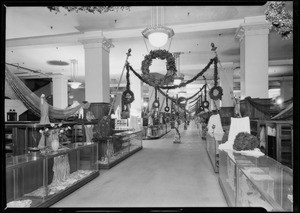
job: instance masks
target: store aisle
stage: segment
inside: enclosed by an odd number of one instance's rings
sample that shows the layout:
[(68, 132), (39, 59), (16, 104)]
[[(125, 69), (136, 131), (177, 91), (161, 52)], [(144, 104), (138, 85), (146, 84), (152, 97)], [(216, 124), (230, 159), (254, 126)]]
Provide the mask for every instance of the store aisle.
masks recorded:
[(157, 207), (227, 207), (226, 202), (218, 182), (218, 175), (214, 173), (204, 146), (201, 141), (195, 124), (192, 121), (187, 130), (183, 130), (183, 124), (180, 129), (182, 142), (181, 144), (173, 144), (174, 130), (173, 130), (159, 140), (147, 140), (143, 141), (143, 149), (109, 170), (100, 171), (100, 176), (82, 187), (52, 206), (53, 207)]

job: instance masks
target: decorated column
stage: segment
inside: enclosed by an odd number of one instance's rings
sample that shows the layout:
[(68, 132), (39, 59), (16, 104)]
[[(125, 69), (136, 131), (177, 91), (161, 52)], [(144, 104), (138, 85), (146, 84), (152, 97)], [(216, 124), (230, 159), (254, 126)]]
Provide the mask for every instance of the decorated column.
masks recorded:
[(221, 86), (223, 90), (223, 94), (221, 102), (221, 106), (224, 107), (233, 107), (233, 103), (232, 96), (231, 92), (233, 92), (233, 70), (229, 68), (225, 69), (221, 69), (219, 70), (220, 80), (220, 86)]
[(91, 32), (84, 33), (83, 37), (78, 40), (83, 44), (84, 48), (85, 60), (85, 100), (91, 103), (89, 109), (85, 110), (85, 114), (90, 111), (98, 121), (98, 127), (97, 132), (99, 133), (99, 137), (105, 137), (111, 134), (111, 120), (109, 115), (110, 107), (110, 87), (109, 64), (109, 58), (110, 48), (114, 46), (109, 40), (104, 37), (101, 31), (95, 31)]
[(110, 48), (114, 46), (110, 41), (103, 36), (101, 30), (96, 32), (90, 32), (84, 33), (84, 37), (79, 40), (84, 46), (85, 56), (85, 95), (86, 101), (93, 103), (101, 102), (108, 103), (110, 102), (110, 87), (109, 64), (109, 56)]
[(53, 106), (61, 109), (65, 109), (68, 105), (68, 77), (67, 77), (63, 75), (59, 75), (52, 77), (52, 79), (53, 84), (52, 85), (53, 103)]
[(239, 38), (240, 44), (240, 62), (241, 72), (240, 76), (241, 90), (241, 97), (242, 99), (248, 96), (255, 98), (268, 98), (268, 44), (269, 24), (267, 24), (265, 20), (265, 16), (253, 17), (255, 18), (245, 17), (245, 23), (241, 24), (237, 32), (236, 37)]

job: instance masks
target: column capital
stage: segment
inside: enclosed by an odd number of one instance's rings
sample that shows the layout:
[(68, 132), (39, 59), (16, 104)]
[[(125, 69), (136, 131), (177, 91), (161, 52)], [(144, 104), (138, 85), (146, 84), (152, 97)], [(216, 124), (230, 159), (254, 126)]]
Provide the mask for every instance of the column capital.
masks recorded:
[(244, 36), (263, 35), (269, 34), (269, 29), (270, 31), (271, 26), (269, 23), (265, 22), (257, 22), (253, 23), (245, 23), (241, 24), (239, 28), (237, 28), (236, 32), (235, 37), (241, 41), (246, 37)]
[(91, 32), (88, 32), (84, 33), (83, 37), (79, 38), (78, 41), (84, 45), (84, 48), (97, 48), (101, 47), (102, 48), (109, 53), (110, 52), (110, 48), (114, 47), (114, 46), (110, 40), (104, 37), (102, 31), (93, 32), (95, 31)]

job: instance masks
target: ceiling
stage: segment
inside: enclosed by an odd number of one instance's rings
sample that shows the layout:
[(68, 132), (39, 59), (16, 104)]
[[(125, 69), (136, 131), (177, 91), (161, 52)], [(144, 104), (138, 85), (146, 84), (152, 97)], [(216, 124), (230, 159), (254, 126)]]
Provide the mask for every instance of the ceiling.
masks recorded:
[[(99, 14), (80, 12), (68, 12), (62, 9), (60, 13), (51, 12), (45, 7), (13, 7), (6, 7), (6, 62), (19, 65), (48, 75), (59, 73), (66, 75), (71, 75), (71, 65), (51, 65), (50, 61), (60, 61), (69, 63), (73, 59), (78, 60), (78, 80), (84, 83), (84, 49), (82, 44), (77, 41), (85, 32), (94, 31), (101, 33), (113, 43), (114, 47), (110, 49), (110, 78), (118, 81), (124, 65), (128, 48), (133, 49), (128, 61), (136, 71), (140, 72), (141, 63), (144, 56), (148, 54), (141, 32), (145, 28), (151, 25), (151, 6), (133, 6), (128, 10), (122, 10)], [(211, 49), (211, 42), (217, 47), (218, 56), (223, 66), (234, 70), (234, 76), (238, 86), (240, 57), (239, 42), (235, 37), (236, 30), (246, 17), (263, 16), (267, 5), (247, 6), (167, 6), (163, 7), (163, 24), (174, 29), (175, 34), (170, 47), (169, 52), (182, 52), (180, 59), (180, 72), (185, 75), (186, 81), (201, 71), (214, 55)], [(271, 31), (269, 35), (269, 79), (285, 76), (293, 76), (293, 39), (282, 40), (276, 32)], [(151, 66), (151, 72), (156, 72), (164, 75), (166, 71), (165, 64), (156, 59)], [(188, 86), (188, 94), (193, 94), (201, 87), (197, 84)], [(290, 11), (294, 8), (291, 1), (286, 5)], [(206, 75), (207, 79), (212, 79), (212, 69)]]

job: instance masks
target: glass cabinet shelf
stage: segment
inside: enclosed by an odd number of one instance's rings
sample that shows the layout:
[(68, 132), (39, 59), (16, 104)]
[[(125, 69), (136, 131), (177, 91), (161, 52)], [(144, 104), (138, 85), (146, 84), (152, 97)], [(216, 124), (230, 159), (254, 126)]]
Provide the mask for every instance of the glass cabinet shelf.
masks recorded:
[(99, 159), (98, 161), (100, 170), (101, 169), (108, 169), (114, 166), (143, 148), (142, 146), (142, 142), (143, 132), (141, 131), (125, 131), (123, 132), (117, 133), (112, 136), (105, 139), (100, 142), (99, 143)]
[(227, 202), (229, 206), (238, 207), (261, 207), (269, 211), (293, 211), (293, 170), (273, 159), (267, 156), (256, 157), (243, 155), (230, 150), (220, 150), (219, 182)]
[(21, 207), (47, 207), (58, 201), (85, 184), (99, 175), (99, 172), (97, 164), (97, 143), (87, 142), (82, 143), (75, 143), (64, 146), (55, 152), (50, 150), (49, 152), (41, 153), (32, 153), (10, 157), (6, 158), (6, 200), (8, 208)]

